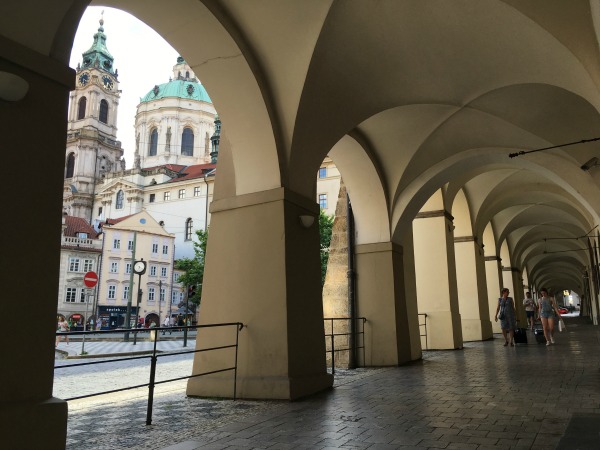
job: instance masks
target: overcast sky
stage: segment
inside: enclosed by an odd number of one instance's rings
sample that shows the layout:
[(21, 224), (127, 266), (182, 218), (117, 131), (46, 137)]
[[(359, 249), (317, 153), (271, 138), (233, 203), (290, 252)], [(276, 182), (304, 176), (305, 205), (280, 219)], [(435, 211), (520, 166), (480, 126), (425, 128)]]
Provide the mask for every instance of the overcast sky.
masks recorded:
[(88, 50), (93, 44), (93, 36), (97, 31), (102, 10), (104, 10), (104, 32), (107, 37), (106, 44), (108, 50), (114, 58), (114, 68), (118, 70), (119, 89), (122, 91), (119, 106), (117, 139), (122, 142), (127, 169), (132, 167), (135, 144), (134, 120), (137, 106), (141, 97), (145, 96), (155, 85), (167, 82), (172, 74), (172, 68), (175, 64), (178, 54), (162, 37), (138, 19), (120, 10), (103, 7), (88, 7), (80, 22), (71, 55), (70, 66), (74, 69), (82, 60), (82, 53)]

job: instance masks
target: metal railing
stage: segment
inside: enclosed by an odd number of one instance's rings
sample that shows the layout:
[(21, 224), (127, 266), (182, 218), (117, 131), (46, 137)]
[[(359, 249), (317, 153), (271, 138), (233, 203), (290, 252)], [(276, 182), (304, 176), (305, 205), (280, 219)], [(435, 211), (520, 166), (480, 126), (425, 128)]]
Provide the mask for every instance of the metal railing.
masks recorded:
[[(150, 375), (148, 383), (131, 386), (72, 397), (63, 400), (68, 401), (92, 397), (141, 388), (148, 387), (148, 400), (146, 420), (146, 425), (151, 425), (154, 394), (154, 389), (156, 385), (230, 371), (234, 371), (233, 382), (233, 400), (236, 400), (237, 388), (237, 368), (239, 337), (239, 332), (244, 328), (244, 324), (239, 322), (230, 323), (210, 324), (194, 326), (178, 326), (174, 328), (181, 330), (222, 327), (236, 327), (235, 343), (219, 346), (195, 350), (181, 351), (157, 354), (157, 345), (159, 341), (160, 331), (173, 331), (173, 327), (156, 327), (143, 330), (156, 333), (153, 339), (154, 343), (152, 353), (148, 355), (115, 358), (98, 361), (71, 364), (53, 367), (55, 370), (76, 367), (144, 359), (150, 358)], [(234, 366), (196, 374), (158, 381), (155, 380), (158, 358), (172, 357), (185, 354), (215, 351), (231, 348), (235, 348)], [(135, 329), (128, 330), (119, 329), (119, 330), (63, 332), (57, 332), (56, 336), (81, 336), (92, 335), (123, 334), (128, 331), (132, 333), (143, 331)]]
[[(362, 349), (362, 360), (365, 361), (364, 323), (368, 320), (363, 317), (361, 317), (354, 319), (361, 328), (355, 332), (354, 346), (352, 348), (352, 344), (344, 344), (346, 347), (336, 349), (335, 344), (335, 337), (346, 336), (348, 340), (352, 336), (351, 332), (334, 333), (334, 321), (346, 321), (351, 325), (352, 318), (324, 318), (324, 321), (330, 321), (330, 334), (325, 329), (325, 340), (329, 339), (330, 345), (329, 351), (326, 348), (326, 353), (331, 353), (331, 364), (332, 374), (335, 374), (335, 354), (341, 352), (348, 352), (352, 351), (356, 356), (356, 350)], [(362, 343), (359, 346), (359, 336)]]
[[(419, 323), (420, 337), (425, 337), (425, 350), (429, 349), (428, 348), (427, 331), (427, 314), (423, 313), (418, 313), (419, 319)], [(423, 319), (423, 323), (421, 323), (421, 316)]]

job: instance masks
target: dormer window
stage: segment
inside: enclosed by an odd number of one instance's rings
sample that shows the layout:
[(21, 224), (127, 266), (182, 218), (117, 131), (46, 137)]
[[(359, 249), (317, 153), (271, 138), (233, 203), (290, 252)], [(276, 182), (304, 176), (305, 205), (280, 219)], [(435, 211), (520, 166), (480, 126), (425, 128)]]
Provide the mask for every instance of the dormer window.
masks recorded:
[(88, 237), (88, 233), (84, 232), (78, 232), (77, 235), (78, 238), (83, 239), (87, 239)]

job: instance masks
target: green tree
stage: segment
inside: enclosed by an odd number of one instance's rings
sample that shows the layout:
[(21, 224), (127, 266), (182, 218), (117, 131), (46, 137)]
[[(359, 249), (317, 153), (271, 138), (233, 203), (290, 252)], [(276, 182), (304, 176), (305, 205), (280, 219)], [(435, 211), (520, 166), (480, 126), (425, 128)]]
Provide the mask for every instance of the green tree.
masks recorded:
[(199, 306), (202, 294), (203, 277), (205, 264), (205, 258), (208, 235), (208, 230), (196, 230), (196, 235), (197, 241), (193, 241), (195, 256), (194, 258), (182, 258), (176, 261), (175, 268), (186, 272), (179, 277), (178, 282), (185, 286), (196, 286), (195, 295), (189, 298), (189, 302)]
[(321, 284), (324, 285), (329, 255), (329, 248), (331, 240), (334, 217), (326, 214), (321, 208), (319, 218), (320, 244), (321, 274)]

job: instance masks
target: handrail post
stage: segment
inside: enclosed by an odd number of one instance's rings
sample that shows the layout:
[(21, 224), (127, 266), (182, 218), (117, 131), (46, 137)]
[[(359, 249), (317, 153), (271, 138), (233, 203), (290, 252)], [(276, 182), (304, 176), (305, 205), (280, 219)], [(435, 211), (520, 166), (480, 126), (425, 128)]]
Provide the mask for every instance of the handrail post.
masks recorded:
[(233, 398), (234, 402), (236, 400), (237, 388), (237, 376), (238, 356), (239, 336), (239, 332), (241, 331), (243, 327), (243, 323), (239, 323), (236, 327), (236, 339), (235, 354), (234, 375), (234, 387)]
[(152, 421), (153, 398), (154, 392), (155, 383), (156, 367), (157, 363), (156, 348), (156, 342), (155, 344), (155, 348), (153, 353), (151, 357), (151, 368), (150, 373), (149, 386), (147, 412), (146, 425), (151, 425)]
[(335, 320), (331, 319), (331, 349), (332, 369), (332, 375), (336, 374), (335, 373), (335, 359), (334, 340), (335, 339), (334, 332), (334, 321)]

